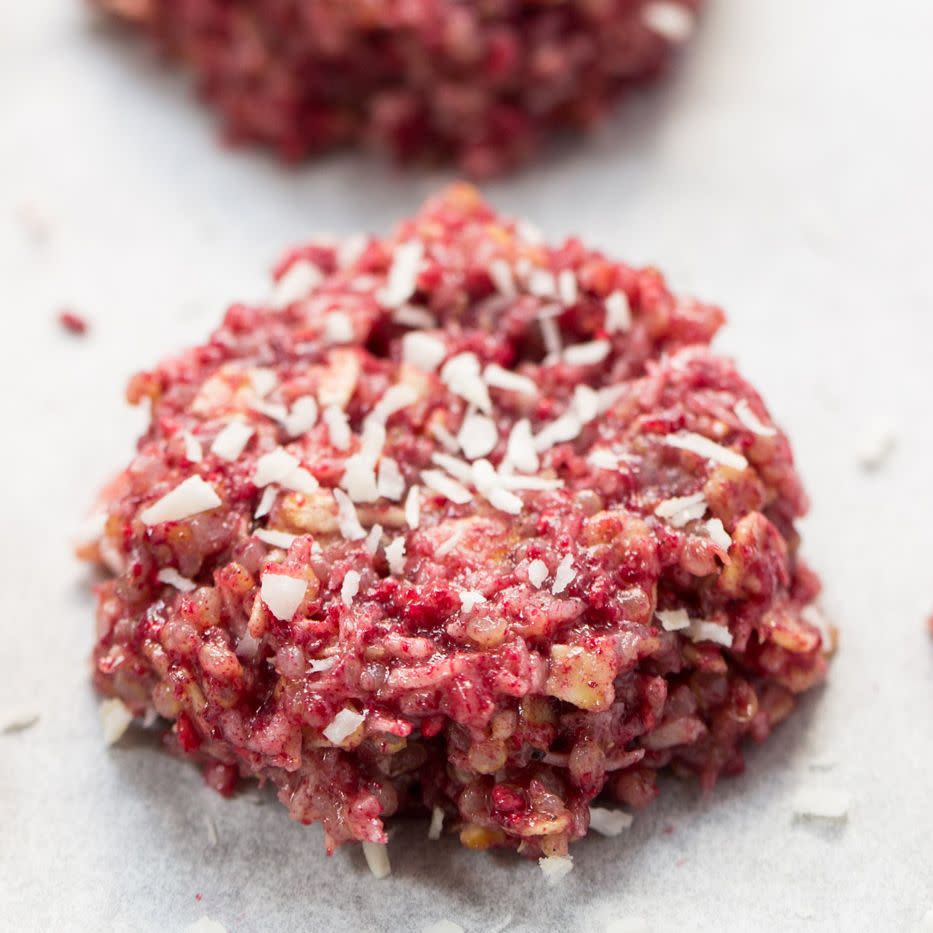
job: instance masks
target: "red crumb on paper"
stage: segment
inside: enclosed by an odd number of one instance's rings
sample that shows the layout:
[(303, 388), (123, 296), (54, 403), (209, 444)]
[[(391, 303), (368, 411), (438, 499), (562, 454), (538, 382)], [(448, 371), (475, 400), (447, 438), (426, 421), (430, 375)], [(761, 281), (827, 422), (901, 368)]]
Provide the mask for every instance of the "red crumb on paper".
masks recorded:
[(386, 821), (395, 813), (434, 814), (470, 848), (509, 847), (529, 857), (561, 856), (588, 831), (591, 801), (642, 808), (657, 796), (659, 771), (698, 780), (703, 789), (744, 769), (744, 743), (762, 740), (792, 712), (798, 696), (823, 681), (831, 648), (814, 605), (820, 582), (800, 557), (796, 521), (808, 508), (789, 444), (753, 386), (710, 345), (725, 318), (720, 308), (672, 293), (660, 272), (619, 263), (575, 239), (547, 247), (528, 225), (498, 215), (468, 186), (454, 186), (388, 236), (312, 242), (290, 251), (277, 268), (270, 300), (231, 306), (210, 339), (132, 378), (127, 398), (150, 408), (151, 421), (128, 465), (102, 494), (103, 532), (88, 553), (110, 573), (98, 590), (95, 684), (102, 693), (121, 698), (136, 717), (159, 714), (169, 747), (200, 765), (208, 785), (228, 795), (239, 778), (270, 782), (296, 821), (323, 824), (328, 850), (352, 840), (386, 842)]
[(83, 316), (72, 310), (65, 309), (58, 313), (58, 322), (62, 328), (73, 335), (82, 336), (88, 332), (89, 326), (87, 320)]

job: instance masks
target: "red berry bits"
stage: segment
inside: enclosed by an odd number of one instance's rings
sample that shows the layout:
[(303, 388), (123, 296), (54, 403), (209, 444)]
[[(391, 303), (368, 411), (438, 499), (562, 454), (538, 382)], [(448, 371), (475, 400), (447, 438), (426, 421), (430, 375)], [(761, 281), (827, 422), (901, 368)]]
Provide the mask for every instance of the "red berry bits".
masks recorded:
[(601, 2), (510, 0), (483, 3), (452, 1), (401, 3), (360, 0), (258, 0), (248, 3), (211, 0), (183, 4), (172, 0), (96, 0), (105, 10), (150, 32), (164, 48), (194, 73), (203, 96), (221, 113), (230, 138), (274, 146), (285, 158), (294, 159), (339, 145), (366, 143), (388, 150), (400, 161), (452, 161), (464, 172), (479, 176), (501, 173), (527, 158), (545, 137), (566, 126), (587, 126), (599, 120), (619, 96), (662, 70), (675, 47), (690, 37), (699, 0), (633, 0)]
[(64, 309), (57, 315), (57, 320), (62, 329), (71, 334), (77, 336), (83, 336), (88, 332), (89, 326), (87, 321), (83, 316), (72, 310)]
[(742, 769), (742, 742), (762, 739), (792, 711), (797, 695), (823, 680), (831, 638), (814, 603), (820, 584), (800, 558), (794, 523), (807, 507), (787, 441), (753, 387), (709, 346), (724, 317), (718, 308), (671, 294), (659, 273), (615, 262), (573, 240), (550, 248), (526, 225), (498, 217), (468, 186), (452, 188), (388, 236), (296, 248), (280, 266), (267, 304), (234, 306), (209, 340), (132, 379), (129, 400), (149, 399), (152, 419), (134, 457), (103, 494), (101, 534), (86, 551), (110, 572), (99, 590), (95, 684), (138, 717), (161, 717), (169, 742), (201, 765), (211, 786), (229, 794), (237, 777), (271, 781), (295, 820), (323, 823), (328, 847), (364, 840), (371, 865), (385, 874), (386, 820), (400, 810), (432, 814), (431, 835), (455, 831), (469, 847), (503, 846), (540, 859), (552, 881), (566, 874), (568, 845), (587, 833), (593, 800), (599, 832), (621, 832), (629, 818), (608, 806), (642, 807), (654, 799), (659, 770), (697, 777), (703, 786)]

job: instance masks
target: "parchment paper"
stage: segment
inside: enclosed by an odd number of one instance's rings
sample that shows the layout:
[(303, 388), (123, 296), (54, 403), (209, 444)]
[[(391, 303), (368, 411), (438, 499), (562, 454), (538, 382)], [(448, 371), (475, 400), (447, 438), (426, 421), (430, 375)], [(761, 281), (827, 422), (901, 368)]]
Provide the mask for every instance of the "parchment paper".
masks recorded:
[[(260, 154), (220, 152), (210, 117), (192, 103), (187, 87), (137, 45), (98, 28), (76, 0), (5, 3), (0, 34), (0, 313), (2, 320), (3, 532), (0, 541), (1, 710), (21, 707), (41, 714), (34, 728), (0, 736), (0, 929), (179, 931), (205, 913), (235, 931), (415, 931), (446, 918), (470, 931), (602, 931), (611, 917), (641, 916), (653, 930), (913, 930), (933, 903), (933, 816), (929, 800), (933, 737), (933, 647), (924, 622), (933, 609), (933, 498), (930, 494), (933, 276), (929, 266), (933, 147), (929, 112), (933, 6), (916, 0), (715, 0), (670, 82), (634, 98), (599, 136), (559, 145), (530, 171), (485, 189), (499, 208), (528, 215), (552, 237), (574, 233), (628, 260), (661, 265), (678, 289), (722, 302), (732, 317), (719, 346), (737, 356), (791, 435), (815, 508), (804, 526), (805, 552), (826, 579), (825, 608), (841, 629), (842, 643), (829, 680), (767, 744), (749, 752), (747, 773), (703, 798), (694, 787), (667, 780), (662, 797), (619, 839), (592, 838), (574, 848), (575, 869), (560, 887), (548, 888), (534, 862), (461, 850), (455, 842), (427, 843), (423, 822), (400, 826), (391, 838), (392, 877), (372, 880), (357, 846), (325, 858), (320, 831), (292, 824), (276, 801), (253, 790), (226, 802), (205, 787), (195, 769), (162, 753), (153, 737), (137, 732), (105, 750), (85, 667), (93, 626), (88, 574), (71, 559), (69, 541), (94, 490), (129, 454), (142, 420), (121, 402), (129, 373), (206, 335), (229, 300), (263, 295), (266, 270), (282, 248), (316, 231), (386, 230), (446, 178), (398, 174), (378, 159), (341, 155), (287, 171)], [(852, 795), (847, 822), (834, 828), (795, 821), (791, 800), (799, 787), (836, 787)], [(896, 431), (897, 449), (875, 474), (857, 465), (859, 435), (876, 421)], [(63, 305), (86, 313), (93, 329), (84, 340), (63, 333), (53, 319)]]

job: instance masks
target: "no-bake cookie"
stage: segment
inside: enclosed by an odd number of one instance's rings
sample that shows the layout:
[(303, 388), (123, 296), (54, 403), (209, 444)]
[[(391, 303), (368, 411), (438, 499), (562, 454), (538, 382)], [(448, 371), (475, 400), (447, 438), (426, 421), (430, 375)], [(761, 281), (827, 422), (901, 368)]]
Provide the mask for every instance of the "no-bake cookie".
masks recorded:
[(511, 846), (525, 855), (563, 857), (570, 843), (586, 834), (595, 798), (639, 808), (656, 796), (658, 771), (696, 776), (704, 787), (743, 768), (742, 741), (761, 740), (792, 711), (797, 696), (823, 680), (830, 641), (813, 606), (819, 581), (799, 557), (795, 520), (808, 508), (788, 442), (753, 387), (709, 345), (725, 318), (719, 308), (672, 294), (658, 270), (632, 268), (572, 240), (550, 248), (529, 225), (501, 218), (468, 187), (457, 185), (387, 236), (309, 243), (282, 259), (268, 303), (232, 306), (209, 341), (132, 378), (129, 401), (151, 406), (151, 420), (134, 457), (102, 494), (103, 532), (84, 552), (110, 573), (99, 589), (94, 683), (139, 718), (160, 716), (169, 745), (200, 764), (211, 786), (230, 794), (241, 777), (271, 782), (295, 820), (322, 823), (329, 848), (351, 840), (385, 843), (385, 819), (400, 811), (432, 814), (432, 834), (454, 830), (469, 847)]

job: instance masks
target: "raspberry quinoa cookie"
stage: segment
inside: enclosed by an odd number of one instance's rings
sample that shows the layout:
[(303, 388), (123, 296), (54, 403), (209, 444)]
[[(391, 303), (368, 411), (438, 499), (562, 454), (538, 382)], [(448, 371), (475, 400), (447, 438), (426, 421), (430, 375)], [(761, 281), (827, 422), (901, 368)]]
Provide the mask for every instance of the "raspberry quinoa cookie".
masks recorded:
[(201, 764), (209, 784), (228, 795), (242, 776), (272, 783), (295, 820), (323, 823), (328, 849), (350, 840), (385, 843), (384, 819), (400, 811), (432, 813), (432, 834), (454, 830), (469, 848), (511, 847), (526, 855), (559, 860), (588, 829), (595, 797), (639, 808), (655, 797), (658, 771), (696, 776), (704, 787), (743, 769), (742, 740), (761, 740), (792, 711), (797, 695), (823, 680), (829, 647), (813, 605), (819, 581), (800, 559), (794, 522), (807, 507), (788, 444), (753, 388), (708, 345), (724, 319), (719, 308), (672, 296), (659, 272), (616, 263), (574, 241), (548, 248), (528, 226), (500, 218), (469, 188), (459, 185), (430, 203), (389, 238), (311, 243), (288, 254), (276, 270), (274, 296), (266, 306), (233, 305), (209, 341), (132, 378), (128, 399), (151, 404), (151, 421), (134, 457), (103, 494), (104, 531), (86, 552), (112, 575), (99, 588), (94, 683), (139, 718), (161, 716), (167, 744)]
[(481, 3), (456, 0), (384, 0), (197, 0), (95, 0), (98, 6), (152, 33), (171, 56), (182, 60), (195, 75), (203, 96), (221, 113), (231, 138), (270, 144), (291, 160), (340, 144), (366, 142), (390, 150), (399, 160), (427, 159), (454, 160), (464, 172), (482, 176), (505, 170), (528, 156), (544, 136), (561, 127), (593, 124), (624, 91), (656, 75), (667, 62), (674, 47), (688, 38), (700, 0), (499, 0)]

